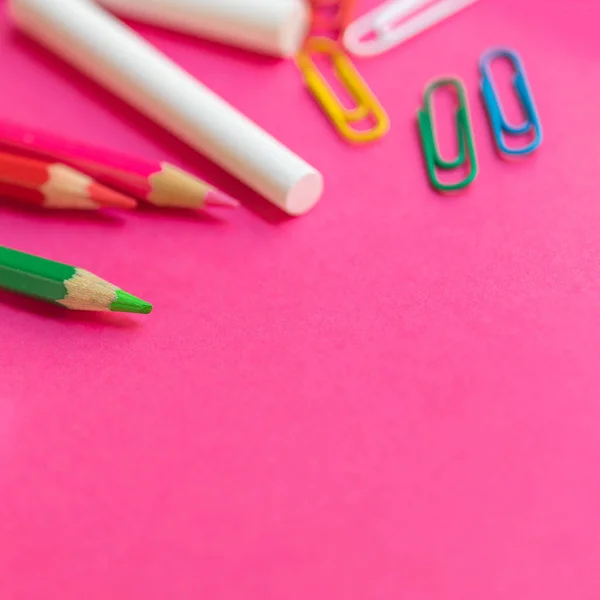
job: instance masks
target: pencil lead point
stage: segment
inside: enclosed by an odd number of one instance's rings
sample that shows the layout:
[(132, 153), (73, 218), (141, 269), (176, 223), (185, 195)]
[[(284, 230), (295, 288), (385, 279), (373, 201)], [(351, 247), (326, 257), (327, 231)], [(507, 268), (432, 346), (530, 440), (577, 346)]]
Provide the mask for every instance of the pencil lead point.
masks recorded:
[(91, 198), (102, 207), (107, 208), (133, 209), (137, 207), (137, 201), (129, 196), (100, 184), (94, 183), (89, 187), (89, 193)]
[(116, 296), (115, 302), (114, 300), (109, 309), (113, 312), (121, 312), (141, 314), (147, 314), (151, 313), (153, 308), (151, 304), (122, 290), (119, 289), (115, 292)]
[(216, 189), (211, 189), (206, 195), (205, 202), (207, 206), (219, 206), (231, 208), (237, 208), (240, 206), (240, 202), (234, 198)]

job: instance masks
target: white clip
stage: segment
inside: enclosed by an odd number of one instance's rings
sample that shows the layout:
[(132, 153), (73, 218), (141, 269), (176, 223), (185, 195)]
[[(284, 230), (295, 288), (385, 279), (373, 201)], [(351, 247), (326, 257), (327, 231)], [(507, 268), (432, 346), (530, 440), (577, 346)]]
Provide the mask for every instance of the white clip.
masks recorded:
[[(362, 16), (346, 27), (343, 37), (343, 43), (347, 51), (356, 56), (374, 56), (385, 52), (458, 12), (478, 0), (439, 0), (432, 5), (427, 7), (433, 0), (389, 0), (383, 4)], [(406, 18), (415, 12), (417, 13), (409, 19)], [(416, 11), (426, 7), (420, 13)]]

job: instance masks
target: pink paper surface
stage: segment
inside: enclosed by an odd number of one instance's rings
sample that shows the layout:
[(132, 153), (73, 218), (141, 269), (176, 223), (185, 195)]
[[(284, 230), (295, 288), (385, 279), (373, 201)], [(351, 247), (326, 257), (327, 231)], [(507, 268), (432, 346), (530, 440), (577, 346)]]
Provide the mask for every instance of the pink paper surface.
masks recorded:
[[(2, 244), (84, 267), (156, 304), (150, 317), (80, 315), (0, 293), (0, 599), (5, 600), (159, 599), (262, 600), (352, 599), (361, 600), (597, 600), (600, 596), (600, 539), (598, 458), (600, 450), (600, 109), (600, 4), (595, 0), (482, 0), (461, 14), (388, 54), (356, 62), (389, 113), (393, 127), (385, 140), (359, 149), (340, 141), (305, 90), (293, 65), (142, 26), (138, 29), (174, 59), (325, 173), (326, 194), (311, 214), (292, 220), (15, 31), (4, 12), (0, 22), (0, 116), (154, 159), (167, 159), (208, 178), (245, 202), (245, 208), (218, 218), (150, 210), (105, 216), (31, 212), (2, 202), (0, 208)], [(425, 85), (435, 76), (458, 74), (467, 84), (480, 164), (479, 177), (468, 192), (452, 197), (437, 196), (427, 185), (415, 119)], [(545, 140), (537, 155), (516, 164), (496, 157), (478, 90), (478, 57), (495, 44), (515, 48), (523, 58), (544, 126)], [(360, 13), (377, 2), (359, 1)]]

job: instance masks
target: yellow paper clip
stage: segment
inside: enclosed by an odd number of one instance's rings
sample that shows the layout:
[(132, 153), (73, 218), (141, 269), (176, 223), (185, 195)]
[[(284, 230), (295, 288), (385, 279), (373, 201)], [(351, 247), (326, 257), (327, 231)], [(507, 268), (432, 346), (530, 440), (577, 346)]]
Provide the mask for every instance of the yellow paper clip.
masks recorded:
[[(388, 132), (390, 125), (387, 114), (347, 56), (335, 41), (324, 37), (311, 37), (307, 41), (302, 51), (297, 54), (296, 63), (303, 76), (309, 90), (342, 136), (351, 142), (364, 143), (379, 139)], [(311, 54), (330, 55), (336, 75), (357, 104), (354, 108), (345, 108), (313, 61)], [(373, 128), (366, 130), (358, 130), (350, 125), (371, 117), (374, 123)]]

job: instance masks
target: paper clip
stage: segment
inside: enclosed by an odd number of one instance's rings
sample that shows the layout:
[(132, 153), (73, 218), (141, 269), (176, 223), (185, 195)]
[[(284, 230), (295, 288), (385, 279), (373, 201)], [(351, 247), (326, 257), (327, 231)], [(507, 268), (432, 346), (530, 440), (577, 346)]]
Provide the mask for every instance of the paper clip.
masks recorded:
[[(368, 57), (381, 54), (404, 42), (456, 13), (478, 0), (438, 0), (433, 6), (426, 7), (432, 0), (389, 0), (367, 13), (346, 27), (343, 37), (343, 44), (347, 51), (356, 56)], [(412, 13), (417, 13), (409, 19)]]
[[(390, 124), (387, 114), (347, 56), (335, 41), (325, 37), (312, 37), (307, 40), (304, 48), (296, 57), (296, 63), (303, 76), (308, 89), (342, 136), (351, 142), (360, 143), (370, 142), (380, 138), (388, 132)], [(335, 74), (355, 101), (357, 106), (346, 109), (311, 58), (312, 53), (329, 55), (333, 63)], [(370, 117), (374, 122), (373, 128), (366, 130), (355, 129), (351, 125)]]
[[(536, 150), (542, 142), (543, 136), (540, 120), (520, 56), (513, 50), (499, 48), (490, 50), (483, 54), (480, 60), (481, 80), (481, 91), (486, 107), (498, 150), (502, 153), (515, 156), (521, 156), (529, 154)], [(493, 81), (490, 64), (495, 59), (500, 57), (509, 59), (515, 70), (513, 85), (518, 96), (522, 107), (527, 116), (526, 122), (518, 126), (514, 126), (507, 122), (499, 102)], [(506, 136), (520, 136), (529, 133), (535, 133), (535, 138), (529, 145), (517, 149), (508, 147), (505, 140)]]
[(341, 34), (350, 22), (357, 0), (311, 0), (312, 8), (312, 35), (319, 35), (330, 34), (334, 35)]
[[(426, 165), (431, 185), (438, 191), (447, 192), (455, 191), (467, 186), (475, 179), (478, 167), (466, 95), (463, 84), (460, 80), (453, 78), (442, 78), (433, 82), (426, 88), (424, 96), (424, 106), (418, 112), (418, 118)], [(434, 135), (434, 120), (432, 115), (431, 98), (435, 90), (444, 86), (452, 86), (456, 91), (458, 106), (456, 113), (456, 120), (458, 139), (458, 156), (454, 160), (446, 161), (441, 156)], [(468, 162), (470, 166), (470, 172), (462, 181), (452, 184), (444, 184), (439, 181), (436, 170), (448, 170), (460, 168)]]

